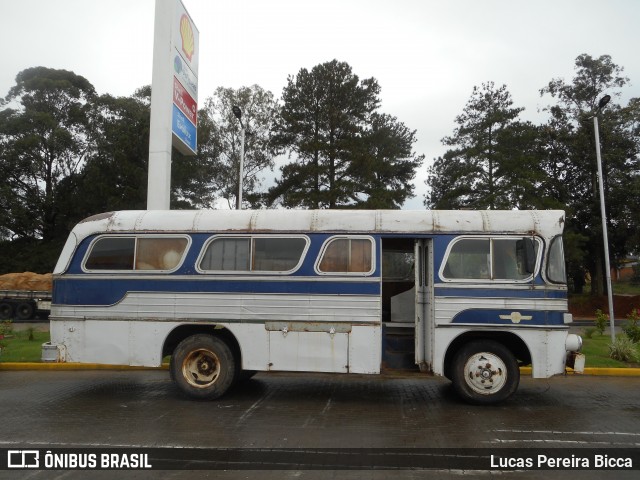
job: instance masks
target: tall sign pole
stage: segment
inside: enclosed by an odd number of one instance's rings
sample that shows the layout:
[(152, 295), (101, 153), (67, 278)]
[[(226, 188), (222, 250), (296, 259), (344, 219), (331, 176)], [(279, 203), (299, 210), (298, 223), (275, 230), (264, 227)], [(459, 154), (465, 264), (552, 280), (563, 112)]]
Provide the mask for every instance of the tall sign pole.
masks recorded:
[(185, 155), (195, 155), (197, 146), (197, 99), (199, 51), (199, 33), (186, 9), (180, 0), (155, 0), (155, 15), (152, 86), (149, 156), (147, 209), (169, 210), (170, 206), (171, 172), (171, 155), (173, 147)]

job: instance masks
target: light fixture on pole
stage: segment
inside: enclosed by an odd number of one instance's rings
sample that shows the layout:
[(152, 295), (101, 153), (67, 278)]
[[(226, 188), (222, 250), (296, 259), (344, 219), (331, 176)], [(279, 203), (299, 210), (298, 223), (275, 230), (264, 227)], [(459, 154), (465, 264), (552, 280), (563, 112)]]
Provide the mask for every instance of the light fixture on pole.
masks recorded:
[(233, 106), (232, 111), (235, 116), (239, 121), (241, 126), (241, 141), (240, 160), (238, 176), (238, 192), (236, 202), (236, 209), (240, 210), (242, 207), (243, 178), (244, 161), (245, 133), (245, 127), (242, 121), (242, 112), (239, 106)]
[(614, 313), (611, 280), (611, 272), (609, 256), (607, 225), (604, 190), (603, 172), (600, 147), (599, 134), (598, 115), (611, 99), (610, 95), (605, 95), (600, 99), (596, 113), (593, 117), (596, 148), (597, 163), (601, 213), (604, 250), (606, 277), (608, 296), (608, 302), (610, 322), (611, 338), (613, 343), (615, 340), (615, 330)]

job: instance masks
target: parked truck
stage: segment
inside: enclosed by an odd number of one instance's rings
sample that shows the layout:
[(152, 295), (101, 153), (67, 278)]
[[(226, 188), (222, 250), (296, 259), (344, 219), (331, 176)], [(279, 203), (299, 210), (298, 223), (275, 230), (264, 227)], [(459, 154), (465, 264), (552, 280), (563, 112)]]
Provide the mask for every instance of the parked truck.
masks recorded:
[(0, 320), (7, 320), (14, 319), (19, 321), (32, 319), (37, 316), (47, 317), (50, 311), (52, 295), (52, 281), (51, 274), (41, 274), (30, 272), (12, 273), (0, 275)]
[(30, 291), (8, 290), (0, 290), (0, 320), (7, 320), (11, 319), (22, 320), (28, 320), (33, 319), (37, 316), (48, 316), (51, 305), (51, 291)]

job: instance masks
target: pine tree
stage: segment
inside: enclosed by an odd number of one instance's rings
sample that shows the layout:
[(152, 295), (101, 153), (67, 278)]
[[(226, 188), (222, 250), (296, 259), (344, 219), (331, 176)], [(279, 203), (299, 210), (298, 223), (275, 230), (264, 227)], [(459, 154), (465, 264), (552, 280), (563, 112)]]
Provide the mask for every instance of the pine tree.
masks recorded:
[(380, 87), (374, 78), (360, 80), (348, 64), (334, 60), (314, 67), (311, 71), (302, 68), (295, 77), (290, 76), (283, 92), (281, 115), (275, 127), (274, 144), (281, 152), (287, 152), (295, 159), (281, 168), (281, 176), (269, 193), (271, 203), (278, 201), (286, 207), (318, 208), (379, 207), (391, 208), (400, 206), (414, 192), (409, 184), (422, 160), (410, 151), (416, 134), (409, 130), (395, 118), (378, 112)]
[(442, 139), (443, 144), (450, 147), (442, 157), (437, 158), (429, 170), (429, 177), (427, 181), (430, 191), (425, 202), (429, 208), (467, 208), (486, 209), (509, 208), (514, 204), (520, 178), (513, 171), (526, 170), (527, 158), (525, 154), (530, 147), (530, 138), (525, 131), (531, 126), (516, 121), (523, 108), (514, 108), (512, 98), (505, 85), (497, 88), (493, 82), (488, 82), (479, 87), (474, 87), (472, 94), (463, 111), (455, 120), (457, 126), (452, 136)]

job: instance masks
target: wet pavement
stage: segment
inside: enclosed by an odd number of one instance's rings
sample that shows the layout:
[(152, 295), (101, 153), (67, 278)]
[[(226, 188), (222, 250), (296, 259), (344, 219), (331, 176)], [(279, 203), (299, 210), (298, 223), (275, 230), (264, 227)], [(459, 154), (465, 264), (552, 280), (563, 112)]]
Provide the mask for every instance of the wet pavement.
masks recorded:
[[(175, 447), (277, 449), (300, 448), (359, 448), (380, 449), (403, 448), (582, 448), (607, 449), (640, 448), (640, 377), (558, 377), (542, 381), (523, 376), (519, 390), (513, 399), (500, 406), (478, 407), (461, 403), (446, 380), (430, 378), (310, 374), (258, 374), (216, 402), (199, 402), (184, 398), (171, 382), (167, 371), (4, 371), (0, 373), (0, 410), (2, 414), (0, 448), (39, 446), (46, 448), (85, 447)], [(328, 472), (311, 470), (278, 472), (222, 471), (200, 471), (191, 476), (184, 472), (90, 472), (93, 478), (388, 478), (383, 471)], [(451, 478), (463, 475), (508, 478), (574, 478), (578, 472), (485, 472), (404, 470), (386, 474), (398, 478)], [(82, 472), (32, 471), (27, 475), (0, 471), (1, 478), (88, 478)], [(638, 478), (638, 472), (579, 471), (580, 478)]]

